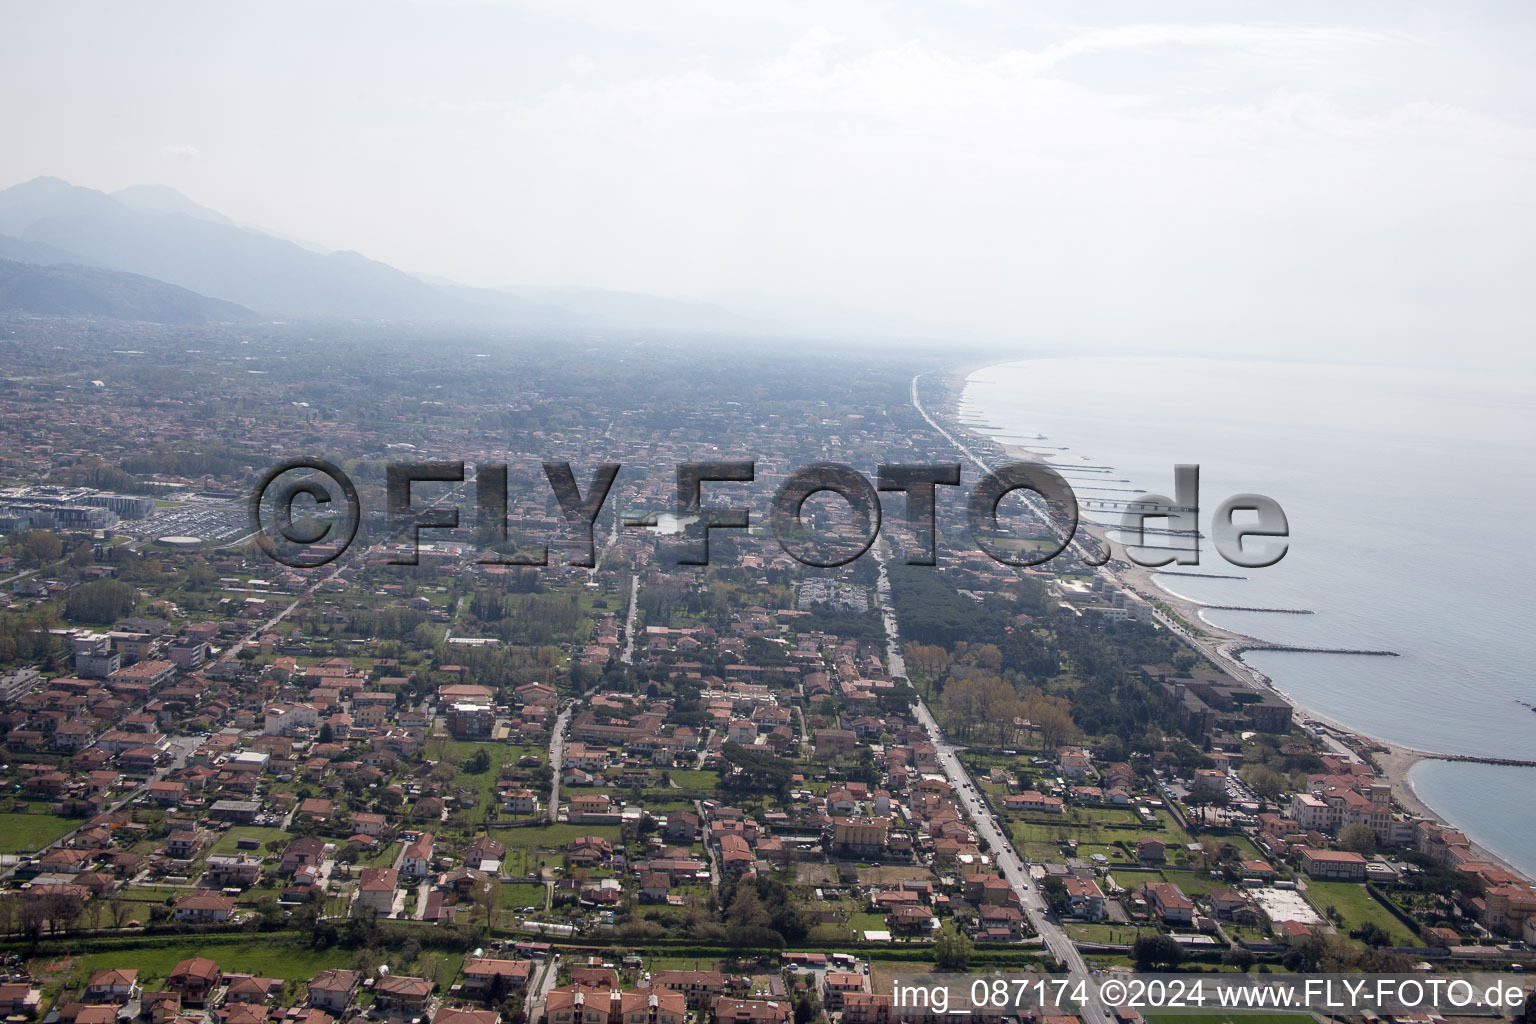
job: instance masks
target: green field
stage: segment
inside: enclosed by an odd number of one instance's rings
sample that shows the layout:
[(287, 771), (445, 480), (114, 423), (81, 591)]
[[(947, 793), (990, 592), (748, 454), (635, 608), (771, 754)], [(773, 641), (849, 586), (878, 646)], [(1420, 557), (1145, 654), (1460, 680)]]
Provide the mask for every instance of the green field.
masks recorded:
[(561, 850), (569, 843), (582, 836), (593, 835), (602, 837), (616, 844), (620, 836), (620, 827), (615, 825), (591, 825), (558, 823), (541, 826), (510, 829), (494, 829), (490, 832), (495, 838), (507, 844), (509, 849), (518, 848), (537, 848), (551, 850)]
[(238, 852), (237, 845), (239, 839), (253, 837), (259, 839), (264, 844), (275, 839), (292, 839), (291, 834), (279, 828), (256, 826), (232, 826), (227, 832), (223, 833), (211, 849), (209, 853), (220, 855), (232, 855)]
[(1373, 922), (1392, 936), (1392, 944), (1402, 946), (1414, 945), (1417, 940), (1406, 926), (1368, 892), (1362, 884), (1347, 882), (1330, 882), (1308, 881), (1305, 896), (1321, 914), (1329, 906), (1333, 906), (1343, 917), (1344, 923), (1339, 930), (1345, 933), (1368, 922)]
[(346, 966), (352, 960), (352, 952), (338, 948), (315, 952), (306, 944), (289, 943), (269, 938), (242, 938), (233, 942), (220, 942), (206, 936), (174, 945), (128, 948), (88, 954), (75, 959), (70, 966), (83, 978), (96, 969), (130, 966), (139, 970), (144, 980), (162, 979), (168, 976), (178, 962), (194, 956), (206, 956), (225, 970), (252, 973), (261, 976), (305, 980), (323, 969)]
[(1102, 944), (1129, 945), (1143, 935), (1157, 935), (1157, 929), (1152, 927), (1139, 927), (1132, 925), (1069, 922), (1064, 927), (1073, 940)]
[(80, 822), (55, 817), (47, 813), (2, 813), (0, 817), (0, 853), (28, 853), (35, 852), (47, 846), (76, 827)]
[(504, 909), (526, 906), (533, 906), (542, 911), (546, 903), (547, 892), (543, 884), (534, 882), (501, 882), (499, 889), (499, 906)]
[(1181, 869), (1165, 866), (1159, 870), (1163, 880), (1176, 884), (1190, 897), (1204, 896), (1214, 891), (1233, 889), (1233, 885), (1220, 878), (1212, 878), (1209, 871), (1194, 869)]
[(669, 770), (669, 777), (679, 787), (685, 789), (694, 789), (711, 790), (719, 783), (719, 772), (712, 770), (705, 770), (676, 768)]

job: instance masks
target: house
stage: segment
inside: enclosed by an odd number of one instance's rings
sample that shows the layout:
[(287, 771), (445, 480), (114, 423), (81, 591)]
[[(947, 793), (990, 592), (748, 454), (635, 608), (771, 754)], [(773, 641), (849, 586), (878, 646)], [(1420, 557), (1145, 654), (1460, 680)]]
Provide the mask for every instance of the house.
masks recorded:
[(194, 957), (179, 962), (173, 969), (167, 980), (167, 988), (180, 996), (183, 1002), (200, 1006), (218, 986), (221, 976), (220, 969), (214, 961), (203, 957)]
[(978, 908), (978, 935), (989, 941), (1014, 941), (1021, 937), (1023, 929), (1023, 914), (1019, 908), (1011, 905), (1005, 906), (988, 905)]
[(1017, 794), (1011, 794), (1005, 797), (1005, 809), (1030, 812), (1059, 814), (1064, 813), (1064, 803), (1060, 798), (1043, 794), (1037, 791), (1030, 790)]
[(710, 1004), (713, 998), (722, 994), (728, 986), (728, 979), (725, 974), (715, 971), (681, 970), (659, 970), (652, 973), (651, 987), (683, 994), (689, 1007), (700, 1008)]
[(512, 960), (469, 957), (465, 962), (463, 969), (463, 989), (466, 993), (476, 997), (499, 993), (503, 995), (510, 992), (520, 991), (526, 987), (534, 966), (532, 960)]
[(422, 1011), (436, 984), (430, 979), (400, 975), (387, 975), (377, 980), (374, 991), (377, 1003), (383, 1008), (417, 1012)]
[(657, 903), (665, 901), (670, 893), (670, 875), (664, 871), (646, 871), (641, 873), (639, 881), (640, 885), (639, 891), (642, 900), (646, 902)]
[(302, 801), (299, 808), (299, 815), (302, 820), (306, 820), (324, 823), (329, 821), (334, 812), (334, 806), (333, 801), (321, 798), (307, 798)]
[(697, 814), (687, 811), (675, 811), (668, 814), (665, 831), (665, 838), (670, 842), (692, 843), (697, 836), (700, 820)]
[(1101, 921), (1105, 914), (1105, 901), (1104, 894), (1094, 880), (1068, 876), (1063, 880), (1072, 914), (1093, 921)]
[(0, 1014), (10, 1018), (31, 1018), (37, 1016), (40, 1008), (42, 994), (41, 989), (32, 987), (27, 983), (0, 984)]
[(1303, 870), (1308, 877), (1323, 880), (1332, 880), (1362, 882), (1366, 880), (1367, 861), (1361, 854), (1353, 852), (1307, 848), (1302, 851), (1301, 864)]
[(1144, 865), (1163, 864), (1166, 860), (1167, 844), (1163, 841), (1154, 837), (1148, 837), (1138, 841), (1136, 845), (1136, 856), (1138, 861)]
[(887, 842), (890, 819), (883, 817), (835, 817), (831, 820), (833, 825), (832, 846), (837, 852), (859, 856), (878, 856), (884, 851)]
[(566, 860), (569, 865), (579, 867), (590, 867), (611, 861), (613, 854), (612, 847), (608, 840), (600, 836), (582, 836), (574, 840), (565, 847)]
[(311, 866), (318, 867), (323, 863), (325, 847), (324, 840), (311, 836), (297, 837), (285, 847), (279, 863), (279, 874), (284, 877), (291, 877), (299, 868)]
[(406, 847), (399, 872), (408, 879), (423, 879), (430, 873), (435, 846), (435, 838), (432, 833), (423, 832)]
[(187, 830), (182, 830), (171, 833), (167, 838), (165, 849), (166, 855), (174, 860), (190, 860), (195, 858), (202, 845), (202, 836), (195, 831)]
[(284, 984), (284, 980), (248, 975), (231, 975), (225, 974), (223, 980), (225, 984), (225, 1004), (238, 1003), (261, 1004), (282, 991)]
[(863, 973), (830, 971), (825, 972), (823, 1006), (831, 1012), (842, 1008), (845, 996), (850, 993), (864, 993), (864, 977)]
[(1166, 882), (1156, 882), (1146, 884), (1145, 890), (1149, 906), (1164, 922), (1173, 925), (1189, 925), (1193, 923), (1194, 905), (1177, 884)]
[(146, 790), (146, 799), (160, 807), (174, 807), (181, 803), (186, 795), (186, 786), (182, 782), (163, 780), (157, 780), (149, 784)]
[(496, 1010), (480, 1010), (446, 1007), (437, 1009), (432, 1018), (432, 1024), (499, 1024), (500, 1016)]
[(886, 917), (886, 923), (893, 932), (904, 934), (926, 934), (937, 927), (937, 922), (932, 912), (928, 907), (919, 905), (903, 905), (894, 907)]
[(504, 807), (509, 813), (522, 815), (535, 814), (539, 809), (539, 799), (533, 791), (525, 788), (520, 788), (507, 791), (504, 802)]
[(182, 897), (176, 900), (174, 906), (174, 916), (176, 920), (204, 923), (229, 921), (233, 915), (236, 902), (235, 898), (208, 890), (203, 890)]
[(364, 917), (389, 917), (393, 912), (399, 872), (392, 868), (364, 868), (358, 886), (356, 899), (353, 908), (353, 916)]
[(551, 990), (546, 999), (546, 1021), (550, 1024), (683, 1024), (688, 1009), (683, 994), (655, 988), (645, 988), (628, 991), (572, 984)]
[(712, 1024), (789, 1024), (793, 1016), (793, 1009), (790, 1000), (737, 999), (721, 996), (714, 1001)]
[(339, 1015), (347, 1009), (360, 985), (361, 977), (360, 972), (342, 969), (333, 969), (321, 972), (308, 980), (308, 1006)]
[(138, 997), (139, 991), (138, 970), (110, 969), (101, 969), (92, 973), (87, 982), (83, 995), (84, 1002), (95, 1004), (124, 1004)]

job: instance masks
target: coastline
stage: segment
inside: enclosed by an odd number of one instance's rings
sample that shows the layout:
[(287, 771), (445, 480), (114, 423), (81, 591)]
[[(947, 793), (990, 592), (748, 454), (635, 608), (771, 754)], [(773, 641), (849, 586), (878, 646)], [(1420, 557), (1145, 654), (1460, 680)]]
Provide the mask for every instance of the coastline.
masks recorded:
[[(1413, 787), (1411, 775), (1413, 768), (1424, 761), (1445, 759), (1441, 754), (1387, 742), (1308, 708), (1276, 686), (1273, 680), (1227, 649), (1245, 643), (1264, 642), (1261, 638), (1214, 625), (1202, 617), (1203, 603), (1184, 597), (1158, 581), (1158, 572), (1122, 558), (1111, 563), (1111, 572), (1118, 581), (1145, 600), (1156, 600), (1204, 635), (1194, 647), (1221, 670), (1245, 676), (1289, 703), (1297, 720), (1309, 720), (1325, 727), (1327, 744), (1368, 762), (1392, 789), (1392, 799), (1408, 817), (1427, 819), (1467, 835), (1472, 853), (1532, 885), (1536, 878), (1478, 842), (1476, 838), (1425, 802)], [(1039, 455), (1025, 448), (1004, 444), (960, 421), (957, 408), (971, 376), (981, 369), (1023, 361), (1019, 358), (959, 364), (934, 375), (944, 383), (934, 411), (956, 430), (970, 436), (977, 444), (1000, 448), (1007, 457), (1018, 461), (1041, 461)], [(1078, 527), (1108, 546), (1105, 528), (1084, 522)]]

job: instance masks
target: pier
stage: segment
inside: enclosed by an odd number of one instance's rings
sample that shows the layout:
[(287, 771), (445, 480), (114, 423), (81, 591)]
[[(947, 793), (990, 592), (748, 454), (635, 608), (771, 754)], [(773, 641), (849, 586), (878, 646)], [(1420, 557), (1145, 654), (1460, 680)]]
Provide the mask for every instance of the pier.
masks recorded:
[(1281, 644), (1271, 644), (1257, 643), (1237, 645), (1228, 649), (1231, 654), (1238, 656), (1249, 652), (1264, 651), (1273, 651), (1303, 653), (1341, 654), (1348, 655), (1395, 657), (1400, 656), (1397, 651), (1383, 650), (1315, 647)]
[(1215, 610), (1229, 610), (1251, 612), (1305, 615), (1315, 614), (1312, 610), (1300, 608), (1283, 608), (1231, 605), (1203, 604), (1200, 611)]
[(1425, 759), (1501, 766), (1522, 767), (1536, 767), (1536, 760), (1475, 755), (1443, 754), (1424, 754)]

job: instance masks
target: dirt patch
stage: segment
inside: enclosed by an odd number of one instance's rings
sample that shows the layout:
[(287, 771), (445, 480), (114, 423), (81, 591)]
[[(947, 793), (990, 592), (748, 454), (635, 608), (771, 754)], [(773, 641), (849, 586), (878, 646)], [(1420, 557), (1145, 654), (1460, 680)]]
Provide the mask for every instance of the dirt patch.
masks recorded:
[(838, 875), (834, 866), (823, 863), (798, 863), (796, 867), (796, 884), (810, 886), (833, 885), (838, 883)]
[(857, 868), (859, 883), (865, 885), (881, 885), (894, 884), (904, 881), (932, 880), (934, 876), (929, 869), (915, 865), (881, 865)]

